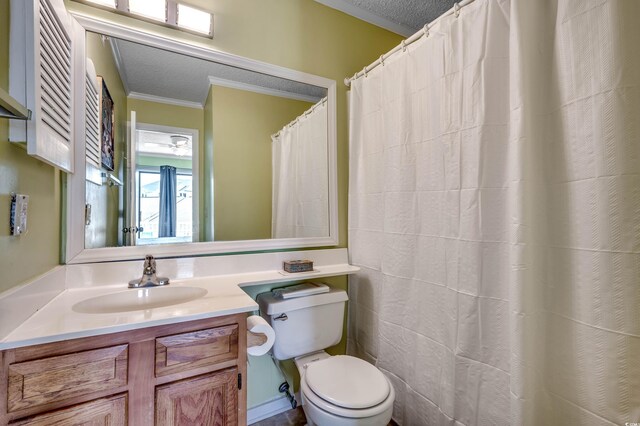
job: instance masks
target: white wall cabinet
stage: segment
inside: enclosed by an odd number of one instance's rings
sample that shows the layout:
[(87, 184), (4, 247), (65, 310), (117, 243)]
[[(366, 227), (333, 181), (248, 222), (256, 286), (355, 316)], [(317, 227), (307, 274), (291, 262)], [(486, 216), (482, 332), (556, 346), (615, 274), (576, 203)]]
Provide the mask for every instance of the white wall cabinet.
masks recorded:
[(74, 98), (79, 85), (84, 85), (85, 80), (82, 72), (84, 65), (84, 41), (77, 43), (79, 31), (84, 37), (84, 31), (67, 12), (63, 0), (12, 0), (10, 4), (11, 19), (10, 38), (10, 94), (32, 111), (32, 120), (11, 122), (9, 139), (13, 142), (26, 143), (28, 154), (72, 174), (74, 161), (74, 141), (77, 131), (74, 115)]

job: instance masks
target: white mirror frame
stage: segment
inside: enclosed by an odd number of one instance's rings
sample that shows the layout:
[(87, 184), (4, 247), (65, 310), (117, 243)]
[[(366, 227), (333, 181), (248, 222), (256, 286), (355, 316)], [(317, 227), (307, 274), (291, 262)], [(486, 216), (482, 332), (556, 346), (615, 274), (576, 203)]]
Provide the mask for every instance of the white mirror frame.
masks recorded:
[[(164, 258), (211, 254), (232, 253), (298, 248), (335, 246), (339, 245), (338, 228), (336, 94), (336, 81), (322, 77), (227, 53), (178, 41), (158, 35), (144, 32), (75, 12), (70, 13), (78, 21), (85, 30), (80, 36), (84, 45), (85, 32), (90, 31), (150, 46), (283, 78), (326, 88), (328, 99), (328, 161), (329, 183), (329, 236), (313, 238), (294, 238), (186, 243), (161, 245), (112, 247), (85, 249), (85, 224), (84, 211), (86, 186), (85, 143), (75, 143), (75, 173), (68, 176), (67, 182), (66, 219), (66, 233), (63, 237), (65, 264), (141, 259), (146, 254)], [(78, 135), (84, 135), (84, 108), (75, 108), (75, 113), (81, 116)], [(76, 96), (75, 101), (84, 105), (84, 91), (81, 96)], [(86, 72), (83, 65), (82, 76)]]

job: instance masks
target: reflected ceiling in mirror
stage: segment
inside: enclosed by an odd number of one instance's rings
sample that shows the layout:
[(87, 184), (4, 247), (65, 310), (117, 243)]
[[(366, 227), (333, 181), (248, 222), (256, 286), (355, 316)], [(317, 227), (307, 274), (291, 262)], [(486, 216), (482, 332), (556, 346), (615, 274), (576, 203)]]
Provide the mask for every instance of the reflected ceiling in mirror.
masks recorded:
[[(115, 33), (86, 31), (87, 82), (97, 81), (100, 130), (101, 150), (111, 136), (113, 143), (111, 167), (86, 155), (84, 193), (84, 240), (81, 249), (72, 237), (66, 254), (74, 262), (105, 259), (133, 258), (153, 244), (159, 254), (178, 255), (328, 245), (337, 243), (335, 191), (335, 81), (172, 41), (160, 41), (157, 36), (132, 34), (121, 27)], [(106, 96), (111, 100), (112, 112), (105, 115), (103, 100)], [(76, 211), (79, 198), (71, 196), (70, 209)], [(77, 226), (73, 219), (78, 213), (72, 213), (68, 219), (69, 227)], [(79, 186), (79, 176), (73, 176), (70, 187)], [(105, 176), (115, 177), (122, 185), (113, 185)], [(104, 23), (97, 26), (102, 29), (116, 26)], [(91, 28), (90, 19), (83, 23)]]
[(247, 90), (315, 103), (326, 96), (328, 91), (324, 88), (210, 61), (200, 59), (119, 39), (111, 38), (109, 39), (126, 90), (132, 95), (154, 96), (181, 101), (187, 104), (204, 106), (210, 85), (218, 85)]

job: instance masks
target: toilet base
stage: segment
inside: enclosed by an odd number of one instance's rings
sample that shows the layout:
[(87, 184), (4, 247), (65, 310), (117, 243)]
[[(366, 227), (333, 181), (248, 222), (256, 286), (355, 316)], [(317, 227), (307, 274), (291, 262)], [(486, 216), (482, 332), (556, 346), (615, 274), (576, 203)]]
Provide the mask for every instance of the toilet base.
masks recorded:
[[(307, 420), (307, 426), (387, 426), (391, 419), (393, 411), (393, 401), (395, 394), (391, 386), (392, 393), (390, 397), (392, 402), (388, 404), (387, 409), (373, 416), (358, 418), (341, 416), (331, 413), (307, 400), (301, 383), (300, 396), (300, 401)], [(297, 357), (293, 360), (300, 374), (301, 382), (304, 375), (307, 364), (332, 357), (324, 351), (317, 352)]]
[(307, 426), (387, 426), (391, 420), (393, 408), (393, 405), (387, 410), (373, 417), (359, 418), (346, 418), (332, 414), (321, 409), (306, 401), (304, 395), (301, 393), (302, 406), (307, 420)]

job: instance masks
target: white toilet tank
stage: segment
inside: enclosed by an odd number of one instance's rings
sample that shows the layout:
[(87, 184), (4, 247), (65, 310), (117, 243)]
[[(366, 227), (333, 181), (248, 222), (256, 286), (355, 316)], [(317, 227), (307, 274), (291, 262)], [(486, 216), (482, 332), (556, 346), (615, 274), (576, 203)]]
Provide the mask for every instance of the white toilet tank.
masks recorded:
[(342, 337), (345, 303), (349, 298), (344, 290), (331, 289), (328, 293), (285, 299), (271, 292), (260, 294), (257, 298), (262, 317), (268, 322), (275, 331), (275, 343), (272, 350), (275, 358), (279, 360), (285, 360), (325, 349), (338, 343)]

